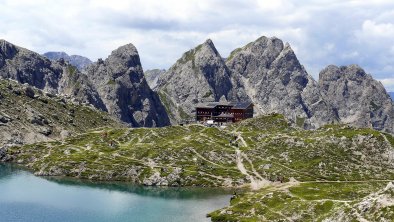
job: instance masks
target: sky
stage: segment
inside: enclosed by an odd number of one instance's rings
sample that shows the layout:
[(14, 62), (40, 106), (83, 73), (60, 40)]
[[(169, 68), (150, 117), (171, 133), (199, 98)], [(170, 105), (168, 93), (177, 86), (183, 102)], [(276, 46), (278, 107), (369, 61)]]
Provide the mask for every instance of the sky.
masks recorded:
[(330, 64), (341, 65), (358, 64), (374, 77), (382, 82), (389, 91), (394, 91), (394, 0), (318, 0), (314, 1), (298, 0), (138, 0), (122, 1), (118, 0), (0, 0), (0, 38), (42, 54), (48, 51), (59, 51), (86, 56), (94, 61), (100, 58), (105, 59), (115, 48), (132, 42), (137, 48), (144, 69), (162, 68), (167, 69), (185, 52), (210, 38), (214, 43), (222, 57), (227, 57), (231, 51), (263, 36), (280, 38), (285, 42), (289, 42), (300, 61), (311, 75), (317, 80), (319, 71)]

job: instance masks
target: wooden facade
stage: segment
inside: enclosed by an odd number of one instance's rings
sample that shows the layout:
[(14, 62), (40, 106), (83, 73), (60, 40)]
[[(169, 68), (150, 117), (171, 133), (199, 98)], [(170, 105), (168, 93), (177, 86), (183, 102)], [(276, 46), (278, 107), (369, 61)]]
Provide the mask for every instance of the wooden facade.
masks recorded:
[(244, 103), (219, 102), (218, 102), (213, 102), (209, 103), (201, 104), (196, 107), (196, 122), (205, 122), (208, 120), (212, 120), (216, 123), (221, 123), (236, 122), (240, 121), (244, 119), (251, 118), (253, 117), (253, 103), (248, 102)]

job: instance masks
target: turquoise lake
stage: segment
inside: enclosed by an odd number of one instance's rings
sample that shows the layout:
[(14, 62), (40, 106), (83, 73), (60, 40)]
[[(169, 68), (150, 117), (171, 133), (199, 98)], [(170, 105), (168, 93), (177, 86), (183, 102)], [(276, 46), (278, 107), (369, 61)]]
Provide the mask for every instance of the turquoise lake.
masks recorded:
[(90, 221), (94, 222), (109, 221), (163, 222), (210, 221), (206, 214), (229, 204), (230, 192), (222, 189), (198, 188), (168, 188), (136, 186), (125, 183), (114, 183), (81, 181), (67, 178), (46, 178), (38, 177), (13, 165), (0, 164), (0, 221), (8, 222), (21, 221), (25, 222), (48, 221), (52, 222), (79, 221)]

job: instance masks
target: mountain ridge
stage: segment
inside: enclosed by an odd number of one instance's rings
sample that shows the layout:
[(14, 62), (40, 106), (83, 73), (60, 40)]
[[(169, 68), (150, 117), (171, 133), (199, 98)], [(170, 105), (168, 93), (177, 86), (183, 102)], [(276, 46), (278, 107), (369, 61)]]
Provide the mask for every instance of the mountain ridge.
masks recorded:
[[(141, 65), (137, 49), (131, 44), (120, 47), (112, 52), (105, 61), (100, 59), (90, 65), (82, 72), (73, 69), (67, 61), (50, 61), (31, 51), (11, 44), (4, 40), (0, 40), (0, 77), (11, 78), (54, 93), (74, 97), (81, 102), (92, 104), (98, 108), (112, 113), (133, 126), (163, 126), (170, 123), (175, 124), (194, 117), (194, 107), (201, 102), (217, 101), (222, 98), (231, 101), (253, 101), (257, 115), (277, 112), (283, 114), (294, 124), (307, 129), (315, 129), (330, 123), (341, 122), (356, 126), (368, 127), (393, 133), (392, 105), (386, 98), (388, 94), (381, 85), (375, 82), (370, 90), (383, 105), (383, 114), (377, 109), (380, 105), (369, 103), (364, 106), (377, 108), (376, 112), (364, 110), (363, 102), (353, 103), (353, 111), (372, 115), (373, 117), (344, 116), (337, 110), (346, 110), (345, 103), (338, 107), (333, 104), (333, 94), (337, 95), (336, 99), (341, 100), (345, 99), (336, 91), (328, 95), (323, 84), (313, 79), (298, 60), (290, 45), (275, 37), (270, 38), (263, 36), (233, 51), (225, 61), (210, 39), (183, 54), (167, 71), (156, 76), (157, 85), (150, 87)], [(362, 74), (357, 82), (374, 81), (372, 77)], [(349, 118), (364, 119), (364, 124), (349, 120)], [(369, 85), (358, 86), (353, 90), (360, 91)], [(357, 75), (361, 70), (349, 68), (355, 72), (348, 75)], [(96, 71), (103, 80), (98, 80), (95, 76)], [(336, 80), (325, 83), (334, 85)], [(133, 90), (139, 93), (131, 95)], [(118, 95), (123, 98), (116, 101)], [(135, 98), (145, 98), (143, 101)], [(335, 91), (336, 87), (330, 87)], [(359, 97), (365, 99), (369, 97)]]
[(49, 59), (55, 61), (61, 59), (63, 59), (68, 62), (72, 65), (76, 67), (80, 70), (82, 70), (87, 66), (91, 64), (93, 62), (88, 58), (83, 56), (77, 55), (68, 55), (68, 54), (64, 52), (59, 52), (51, 51), (43, 54), (43, 56), (44, 56)]
[[(39, 89), (73, 99), (81, 103), (87, 103), (92, 105), (97, 108), (111, 113), (132, 126), (161, 126), (168, 125), (169, 123), (157, 95), (150, 89), (145, 80), (139, 58), (138, 52), (132, 44), (127, 45), (119, 48), (125, 50), (115, 50), (108, 58), (109, 63), (108, 70), (104, 60), (99, 60), (94, 64), (89, 65), (91, 71), (101, 66), (103, 70), (98, 70), (104, 78), (100, 80), (95, 79), (88, 71), (80, 71), (63, 59), (52, 61), (34, 52), (12, 44), (4, 40), (0, 40), (0, 77), (13, 79), (23, 84), (26, 83)], [(114, 85), (114, 87), (108, 87), (105, 89), (111, 89), (113, 93), (111, 97), (117, 100), (109, 106), (107, 94), (100, 91), (104, 85)], [(121, 115), (117, 110), (132, 110), (131, 117), (124, 113)], [(120, 81), (126, 81), (117, 83), (114, 80), (119, 77)], [(144, 101), (135, 102), (140, 98), (144, 98)], [(132, 94), (134, 97), (127, 97)], [(133, 94), (133, 90), (138, 93)]]

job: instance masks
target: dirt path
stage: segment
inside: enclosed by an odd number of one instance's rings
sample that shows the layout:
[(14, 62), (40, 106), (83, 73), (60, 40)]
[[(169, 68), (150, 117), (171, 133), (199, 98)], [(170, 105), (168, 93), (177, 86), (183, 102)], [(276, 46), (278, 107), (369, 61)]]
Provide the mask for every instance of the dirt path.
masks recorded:
[(193, 148), (189, 149), (193, 152), (200, 158), (207, 162), (222, 168), (227, 168), (221, 165), (216, 163), (209, 160), (204, 157), (194, 149)]
[[(236, 159), (237, 168), (238, 168), (240, 172), (248, 178), (251, 182), (250, 186), (252, 190), (257, 190), (263, 187), (267, 186), (271, 184), (271, 182), (263, 178), (255, 169), (251, 160), (250, 160), (246, 154), (242, 153), (242, 151), (237, 147), (235, 147)], [(242, 143), (243, 147), (248, 147), (248, 145), (240, 133), (235, 133), (237, 136), (237, 140), (236, 138), (235, 142), (239, 140)], [(249, 163), (252, 169), (254, 176), (250, 174), (243, 163), (244, 158), (248, 163)]]

